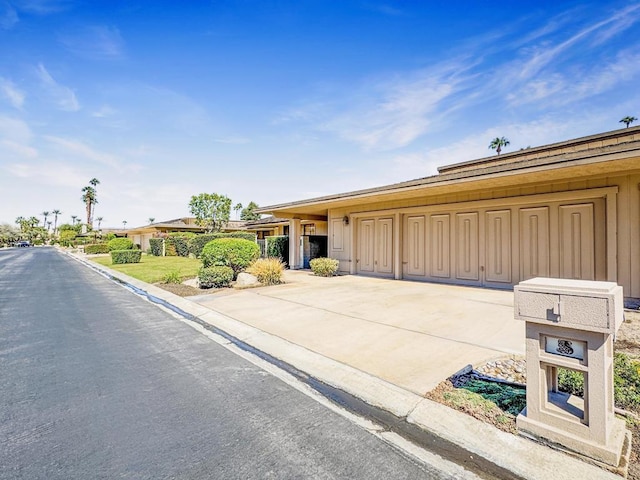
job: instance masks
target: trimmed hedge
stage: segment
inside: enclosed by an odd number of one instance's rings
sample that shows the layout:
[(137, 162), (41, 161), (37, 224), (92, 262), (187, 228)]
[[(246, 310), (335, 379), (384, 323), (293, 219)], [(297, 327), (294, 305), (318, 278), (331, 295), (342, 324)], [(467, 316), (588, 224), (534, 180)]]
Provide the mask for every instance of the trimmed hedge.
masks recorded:
[(170, 250), (172, 255), (173, 256), (189, 257), (189, 241), (192, 238), (183, 234), (180, 235), (171, 235), (166, 238), (166, 254), (170, 256)]
[(141, 250), (130, 250), (113, 250), (109, 253), (111, 253), (112, 264), (119, 264), (138, 263), (141, 261), (141, 257), (142, 253)]
[(102, 244), (89, 244), (85, 245), (84, 250), (85, 254), (102, 254), (109, 253), (110, 251), (108, 244), (104, 243), (100, 243)]
[(218, 232), (220, 233), (204, 234), (199, 234), (189, 240), (189, 253), (193, 254), (197, 258), (201, 257), (204, 246), (211, 241), (220, 238), (237, 238), (247, 240), (254, 242), (256, 241), (256, 237), (255, 233), (245, 232), (232, 232), (224, 233)]
[(164, 240), (161, 238), (153, 238), (149, 239), (149, 246), (150, 254), (154, 256), (162, 256), (163, 254), (163, 244)]
[(134, 244), (130, 239), (126, 238), (114, 238), (108, 242), (109, 251), (122, 250), (130, 250), (134, 248)]
[(267, 257), (273, 257), (280, 258), (284, 264), (288, 266), (289, 252), (289, 237), (285, 235), (283, 236), (270, 236), (266, 238), (266, 253)]
[(339, 267), (339, 261), (336, 259), (320, 257), (310, 260), (310, 267), (314, 274), (318, 276), (329, 277), (336, 275)]
[(210, 267), (202, 267), (198, 273), (198, 283), (201, 288), (217, 288), (229, 286), (234, 276), (234, 272), (232, 268), (225, 266), (212, 266)]
[(260, 256), (260, 249), (257, 243), (248, 240), (235, 238), (218, 238), (207, 243), (203, 249), (201, 256), (204, 268), (216, 265), (224, 265), (232, 268), (234, 273), (234, 280), (238, 274)]

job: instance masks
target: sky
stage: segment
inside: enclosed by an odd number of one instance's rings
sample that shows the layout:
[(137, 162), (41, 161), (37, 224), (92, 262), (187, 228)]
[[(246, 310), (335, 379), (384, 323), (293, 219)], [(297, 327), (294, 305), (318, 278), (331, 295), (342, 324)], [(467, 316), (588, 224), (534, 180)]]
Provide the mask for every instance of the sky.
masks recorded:
[(18, 216), (42, 218), (42, 212), (60, 209), (59, 223), (70, 222), (72, 214), (83, 219), (82, 188), (98, 178), (96, 217), (103, 217), (102, 227), (133, 227), (189, 215), (190, 197), (203, 192), (225, 194), (236, 204), (253, 201), (263, 206), (377, 186), (434, 175), (439, 166), (493, 155), (488, 146), (492, 138), (505, 136), (510, 142), (507, 152), (622, 128), (621, 117), (640, 116), (640, 1), (532, 1), (254, 0), (167, 1), (163, 0), (0, 0), (0, 222), (13, 224)]

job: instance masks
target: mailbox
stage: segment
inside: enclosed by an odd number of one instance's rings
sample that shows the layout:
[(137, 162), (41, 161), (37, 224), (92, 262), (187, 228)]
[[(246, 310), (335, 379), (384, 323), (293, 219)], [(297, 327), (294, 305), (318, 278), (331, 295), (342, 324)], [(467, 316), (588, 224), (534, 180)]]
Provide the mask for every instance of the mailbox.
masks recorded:
[[(623, 320), (623, 292), (621, 287), (612, 282), (541, 278), (536, 278), (519, 283), (514, 289), (514, 318), (526, 322), (527, 401), (527, 407), (517, 418), (517, 426), (520, 433), (567, 449), (586, 456), (614, 469), (619, 465), (624, 449), (630, 449), (630, 436), (622, 420), (615, 418), (613, 398), (613, 338)], [(561, 367), (583, 375), (585, 390), (583, 399), (558, 391), (558, 371)]]

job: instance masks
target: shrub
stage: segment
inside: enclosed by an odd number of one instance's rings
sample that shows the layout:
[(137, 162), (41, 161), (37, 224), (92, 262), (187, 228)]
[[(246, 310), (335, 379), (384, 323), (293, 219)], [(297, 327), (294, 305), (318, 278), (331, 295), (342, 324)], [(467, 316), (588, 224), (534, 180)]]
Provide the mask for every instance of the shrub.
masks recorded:
[(217, 288), (229, 286), (234, 276), (234, 272), (232, 268), (225, 266), (212, 266), (210, 267), (202, 267), (198, 273), (198, 281), (200, 288)]
[(163, 244), (164, 240), (160, 238), (151, 238), (149, 241), (150, 249), (149, 247), (150, 253), (151, 255), (156, 256), (162, 256), (163, 254)]
[(168, 239), (165, 239), (165, 256), (177, 256), (177, 252), (175, 244), (168, 241)]
[(182, 282), (182, 278), (179, 271), (175, 270), (173, 270), (164, 275), (163, 282), (163, 283), (168, 284), (178, 284)]
[(283, 262), (278, 258), (259, 258), (252, 263), (247, 270), (250, 273), (256, 277), (259, 282), (265, 285), (273, 285), (282, 283), (281, 277), (285, 266)]
[(112, 250), (111, 252), (112, 264), (118, 264), (139, 263), (141, 260), (142, 251), (138, 250)]
[(77, 235), (75, 230), (65, 230), (60, 232), (59, 237), (59, 241), (62, 246), (66, 246), (67, 247), (72, 246)]
[(109, 253), (109, 248), (108, 244), (104, 243), (100, 243), (102, 244), (89, 244), (85, 246), (84, 251), (87, 254), (100, 254)]
[(257, 243), (242, 239), (232, 238), (220, 238), (207, 243), (204, 248), (201, 256), (204, 267), (219, 265), (224, 265), (232, 268), (234, 273), (234, 280), (238, 273), (245, 269), (252, 262), (259, 257), (260, 249)]
[(267, 257), (273, 257), (280, 258), (287, 266), (289, 255), (289, 236), (271, 236), (266, 238), (266, 253)]
[(119, 250), (130, 250), (134, 248), (133, 242), (127, 238), (114, 238), (108, 242), (108, 246), (110, 251)]
[(310, 260), (310, 267), (314, 274), (318, 276), (328, 277), (336, 275), (339, 267), (339, 261), (335, 259), (321, 257)]
[(189, 241), (192, 237), (188, 236), (182, 233), (178, 235), (171, 234), (165, 239), (167, 255), (170, 255), (169, 250), (173, 256), (189, 257)]
[(107, 242), (111, 240), (116, 238), (116, 235), (113, 233), (111, 232), (107, 234), (105, 238)]
[(192, 238), (188, 242), (189, 253), (194, 255), (196, 258), (200, 258), (204, 247), (208, 243), (213, 240), (221, 238), (238, 238), (255, 242), (257, 236), (253, 233), (245, 232), (229, 232), (225, 233), (219, 232), (220, 233), (204, 234), (197, 234)]

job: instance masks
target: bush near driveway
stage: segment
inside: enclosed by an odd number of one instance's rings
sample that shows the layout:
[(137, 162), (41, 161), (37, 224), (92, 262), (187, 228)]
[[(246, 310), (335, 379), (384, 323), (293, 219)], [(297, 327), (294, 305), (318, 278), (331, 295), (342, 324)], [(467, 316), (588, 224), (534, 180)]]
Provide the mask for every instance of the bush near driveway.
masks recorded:
[(235, 279), (238, 273), (242, 271), (260, 256), (260, 249), (257, 243), (248, 240), (232, 238), (219, 238), (206, 244), (202, 251), (202, 262), (204, 267), (219, 266), (227, 266), (233, 269)]
[(310, 267), (314, 274), (318, 276), (329, 277), (336, 275), (338, 270), (339, 265), (339, 261), (336, 259), (320, 257), (321, 258), (312, 259), (310, 262)]
[(212, 266), (210, 267), (204, 267), (199, 270), (198, 275), (198, 281), (200, 288), (215, 288), (228, 287), (231, 283), (234, 277), (234, 272), (232, 268), (225, 266)]
[(100, 244), (91, 244), (85, 245), (84, 250), (85, 254), (105, 254), (110, 252), (109, 247), (107, 243), (102, 243)]
[(120, 250), (130, 250), (134, 248), (134, 244), (130, 239), (126, 238), (114, 238), (108, 242), (109, 251)]
[(252, 263), (247, 269), (247, 272), (255, 276), (258, 280), (258, 281), (264, 285), (274, 285), (282, 283), (282, 279), (281, 279), (285, 266), (280, 258), (259, 258)]
[(197, 258), (200, 258), (204, 247), (208, 243), (213, 240), (221, 238), (240, 238), (254, 242), (256, 241), (256, 237), (255, 233), (243, 232), (230, 232), (226, 233), (218, 232), (220, 233), (204, 234), (199, 234), (189, 240), (189, 253), (193, 255)]

